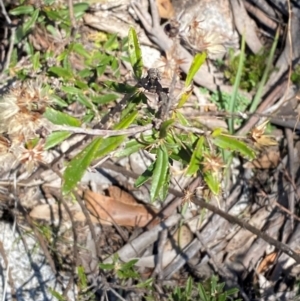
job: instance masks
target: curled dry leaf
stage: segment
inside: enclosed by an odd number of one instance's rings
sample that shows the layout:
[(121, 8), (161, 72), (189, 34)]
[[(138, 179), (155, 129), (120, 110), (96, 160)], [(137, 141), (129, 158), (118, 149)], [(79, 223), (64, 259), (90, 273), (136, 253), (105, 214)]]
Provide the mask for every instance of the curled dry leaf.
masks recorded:
[(273, 253), (267, 255), (260, 263), (257, 269), (257, 273), (260, 274), (266, 272), (274, 263), (278, 255), (277, 252), (273, 252)]
[(250, 136), (254, 143), (257, 148), (260, 149), (263, 147), (270, 146), (274, 146), (278, 144), (274, 136), (265, 134), (266, 128), (269, 121), (270, 120), (266, 120), (266, 121), (252, 129), (250, 133)]
[(259, 155), (258, 158), (250, 162), (248, 162), (244, 164), (244, 168), (248, 168), (267, 169), (275, 168), (279, 165), (280, 159), (280, 153), (278, 149), (267, 149), (269, 150)]
[(174, 15), (174, 9), (170, 0), (156, 0), (156, 2), (159, 14), (160, 17), (165, 19), (169, 19), (173, 17)]
[(155, 213), (152, 209), (151, 212), (146, 206), (139, 204), (138, 205), (126, 204), (115, 199), (111, 197), (104, 196), (96, 193), (89, 190), (86, 190), (83, 197), (86, 202), (87, 209), (89, 210), (91, 214), (98, 218), (101, 224), (116, 224), (120, 226), (144, 227), (148, 222), (152, 220)]

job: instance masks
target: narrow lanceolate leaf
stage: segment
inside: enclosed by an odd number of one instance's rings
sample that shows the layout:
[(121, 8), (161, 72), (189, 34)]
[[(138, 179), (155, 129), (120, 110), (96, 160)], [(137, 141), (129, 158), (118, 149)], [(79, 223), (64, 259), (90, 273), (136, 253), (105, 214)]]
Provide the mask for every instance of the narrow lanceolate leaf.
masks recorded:
[(47, 108), (44, 114), (45, 117), (54, 124), (61, 125), (66, 125), (70, 126), (79, 127), (81, 124), (81, 122), (77, 119), (74, 117), (62, 112), (58, 111), (55, 110), (51, 108)]
[(186, 87), (190, 86), (195, 75), (203, 64), (205, 62), (206, 58), (206, 53), (204, 52), (202, 53), (197, 53), (194, 58), (187, 75), (185, 83), (185, 87)]
[(115, 157), (126, 157), (134, 153), (147, 146), (147, 144), (142, 143), (139, 141), (134, 139), (127, 142), (124, 148), (120, 150), (115, 153)]
[(200, 298), (200, 300), (206, 301), (210, 301), (211, 299), (206, 292), (202, 284), (200, 282), (198, 285), (198, 290)]
[(81, 179), (84, 173), (94, 158), (97, 151), (102, 141), (102, 138), (96, 138), (83, 150), (70, 161), (64, 173), (63, 178), (64, 181), (62, 189), (63, 193), (69, 193)]
[(10, 14), (15, 16), (25, 14), (29, 14), (33, 12), (34, 11), (34, 7), (30, 5), (23, 5), (25, 6), (20, 6), (16, 8), (9, 11)]
[(175, 120), (174, 119), (171, 119), (164, 121), (161, 126), (160, 128), (159, 137), (161, 139), (165, 138), (167, 136), (168, 130), (170, 127), (170, 126), (174, 124)]
[[(116, 136), (110, 137), (103, 139), (101, 144), (95, 155), (95, 159), (96, 158), (102, 157), (115, 150), (116, 150), (125, 139), (126, 138), (125, 134), (120, 136)], [(133, 112), (132, 112), (124, 118), (116, 125), (114, 127), (115, 130), (119, 130), (128, 128), (128, 126), (132, 124), (134, 121), (138, 113), (139, 112), (135, 111)]]
[(169, 166), (168, 161), (168, 155), (166, 147), (162, 145), (158, 148), (157, 155), (157, 160), (156, 158), (153, 174), (151, 187), (150, 192), (150, 197), (153, 202), (156, 199), (159, 194), (161, 189), (163, 188), (166, 183), (167, 179), (167, 174)]
[[(242, 37), (241, 47), (241, 51), (239, 61), (238, 68), (234, 85), (233, 89), (233, 93), (232, 93), (229, 105), (229, 110), (231, 114), (232, 112), (233, 114), (236, 103), (238, 93), (238, 89), (240, 84), (242, 74), (243, 66), (244, 68), (245, 49), (245, 34), (243, 34)], [(234, 131), (234, 118), (230, 118), (229, 121), (229, 130), (232, 135)]]
[(129, 30), (128, 37), (128, 53), (131, 65), (133, 69), (134, 74), (138, 79), (141, 78), (142, 74), (143, 63), (142, 60), (142, 54), (140, 46), (135, 29), (131, 27)]
[(44, 148), (46, 150), (51, 148), (59, 144), (69, 137), (71, 134), (70, 132), (64, 131), (57, 131), (59, 132), (54, 132), (49, 135), (46, 140)]
[(220, 191), (220, 185), (221, 185), (219, 180), (218, 180), (217, 176), (214, 175), (210, 172), (206, 172), (204, 175), (204, 180), (213, 194), (218, 195)]
[(204, 138), (202, 135), (198, 140), (195, 148), (192, 155), (186, 174), (188, 176), (193, 176), (198, 171), (200, 163), (200, 160), (202, 156), (204, 142)]
[(31, 18), (27, 21), (24, 23), (23, 28), (24, 33), (28, 33), (27, 32), (32, 26), (34, 26), (35, 22), (36, 22), (39, 15), (39, 9), (36, 9), (31, 16)]
[(72, 79), (73, 81), (74, 77), (74, 76), (70, 70), (68, 70), (65, 68), (57, 66), (54, 66), (49, 68), (49, 72), (53, 73), (59, 77), (60, 77), (64, 79), (70, 80)]
[(135, 187), (139, 187), (146, 183), (151, 177), (152, 177), (155, 165), (154, 162), (143, 172), (143, 174), (139, 176), (135, 182)]
[(248, 158), (249, 159), (254, 159), (255, 157), (255, 151), (251, 148), (245, 143), (232, 136), (220, 135), (219, 135), (213, 139), (212, 142), (217, 146), (225, 150), (237, 151), (238, 152), (243, 156)]

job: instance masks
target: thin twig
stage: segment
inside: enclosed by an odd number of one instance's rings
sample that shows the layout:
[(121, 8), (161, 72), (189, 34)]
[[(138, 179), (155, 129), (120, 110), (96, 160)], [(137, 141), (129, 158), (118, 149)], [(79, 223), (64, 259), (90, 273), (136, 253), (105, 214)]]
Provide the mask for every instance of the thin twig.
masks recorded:
[(67, 126), (57, 125), (53, 125), (52, 129), (55, 131), (67, 131), (78, 134), (85, 134), (93, 136), (99, 136), (108, 137), (124, 135), (133, 135), (149, 130), (153, 128), (153, 124), (149, 124), (145, 126), (138, 126), (127, 129), (119, 130), (111, 130), (91, 129), (86, 129), (78, 127)]
[(194, 127), (183, 126), (182, 124), (176, 123), (174, 126), (177, 128), (190, 133), (192, 132), (192, 133), (197, 134), (204, 135), (202, 134), (208, 133), (198, 128)]
[(4, 16), (7, 22), (10, 26), (11, 33), (9, 46), (6, 58), (6, 61), (4, 65), (3, 70), (4, 70), (8, 69), (10, 62), (10, 60), (12, 53), (14, 45), (15, 38), (15, 34), (16, 28), (14, 27), (12, 27), (12, 22), (8, 14), (7, 13), (6, 9), (2, 0), (0, 0), (0, 4), (2, 13)]
[(247, 229), (247, 230), (261, 238), (268, 243), (284, 253), (291, 257), (298, 263), (300, 263), (300, 255), (296, 252), (292, 250), (289, 246), (281, 242), (274, 239), (268, 235), (262, 232), (248, 223), (236, 217), (231, 215), (212, 205), (200, 199), (194, 198), (192, 200), (195, 204), (207, 209), (222, 217), (229, 222), (235, 224), (237, 224), (243, 228)]

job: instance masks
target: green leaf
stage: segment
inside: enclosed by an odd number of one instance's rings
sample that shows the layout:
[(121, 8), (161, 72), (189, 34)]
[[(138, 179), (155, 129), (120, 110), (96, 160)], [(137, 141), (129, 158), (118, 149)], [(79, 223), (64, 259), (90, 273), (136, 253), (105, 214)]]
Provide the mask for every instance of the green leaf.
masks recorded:
[(94, 97), (92, 98), (93, 102), (97, 103), (98, 104), (106, 104), (116, 100), (117, 98), (118, 100), (118, 96), (115, 94), (106, 94), (106, 95)]
[(63, 185), (62, 190), (64, 194), (69, 193), (76, 185), (81, 179), (84, 173), (92, 161), (95, 157), (95, 155), (103, 139), (101, 138), (96, 138), (84, 149), (70, 161), (64, 173), (63, 177), (64, 181)]
[(150, 289), (153, 285), (153, 278), (149, 278), (143, 282), (136, 284), (136, 287), (139, 288), (148, 288)]
[(39, 9), (36, 9), (33, 13), (30, 19), (24, 23), (23, 28), (24, 35), (26, 32), (27, 34), (27, 32), (35, 23), (39, 15)]
[(143, 174), (138, 177), (135, 182), (135, 187), (139, 187), (146, 183), (151, 177), (152, 177), (155, 165), (155, 161), (148, 166), (148, 167), (143, 173)]
[(87, 282), (88, 282), (86, 274), (83, 266), (78, 266), (77, 268), (77, 272), (79, 280), (80, 286), (82, 288), (86, 288), (87, 286)]
[(232, 136), (226, 136), (221, 134), (221, 135), (216, 136), (212, 141), (215, 145), (225, 150), (237, 151), (238, 152), (242, 155), (250, 159), (254, 159), (255, 157), (255, 151), (251, 148), (245, 143)]
[(204, 175), (204, 179), (210, 190), (211, 190), (213, 194), (218, 195), (220, 191), (220, 182), (216, 176), (215, 176), (210, 172), (206, 172)]
[(140, 259), (133, 259), (123, 264), (122, 265), (121, 269), (123, 270), (132, 268), (138, 261)]
[(207, 295), (207, 294), (202, 284), (200, 282), (198, 285), (198, 290), (200, 298), (201, 301), (210, 301), (210, 297), (208, 296)]
[(176, 111), (176, 116), (181, 124), (185, 126), (189, 126), (190, 125), (188, 121), (183, 114), (178, 111)]
[(49, 72), (50, 72), (56, 75), (61, 78), (69, 80), (74, 78), (74, 76), (71, 71), (66, 69), (66, 68), (55, 66), (49, 68)]
[(114, 129), (117, 130), (125, 129), (134, 122), (136, 117), (138, 113), (137, 111), (134, 111), (132, 112), (123, 118), (122, 119), (118, 124), (114, 126)]
[(82, 94), (84, 93), (79, 93), (77, 96), (79, 102), (86, 107), (92, 109), (94, 108), (94, 106), (90, 100), (87, 100), (89, 99)]
[(168, 155), (166, 147), (162, 145), (158, 148), (157, 153), (157, 159), (156, 159), (154, 168), (153, 173), (151, 186), (150, 191), (150, 197), (153, 202), (156, 199), (159, 194), (160, 190), (162, 189), (166, 182), (167, 178), (167, 173), (169, 168)]
[(51, 108), (47, 108), (44, 114), (45, 117), (54, 124), (61, 125), (66, 125), (70, 126), (79, 127), (81, 124), (81, 122), (77, 119), (65, 113), (58, 111), (55, 110)]
[(103, 270), (113, 270), (115, 267), (115, 263), (108, 264), (100, 263), (99, 264), (99, 268)]
[(193, 152), (186, 174), (188, 176), (192, 176), (198, 171), (200, 164), (201, 159), (202, 157), (204, 142), (204, 138), (202, 135), (198, 140)]
[(185, 83), (185, 87), (186, 87), (190, 86), (195, 75), (203, 64), (205, 62), (206, 58), (206, 53), (204, 52), (202, 53), (197, 53), (194, 58), (189, 70), (187, 74), (186, 80)]
[(117, 34), (114, 34), (110, 36), (108, 40), (107, 40), (103, 46), (104, 49), (108, 50), (112, 50), (117, 48), (118, 46), (117, 38)]
[(160, 200), (165, 200), (168, 195), (169, 191), (170, 175), (171, 177), (170, 172), (170, 171), (168, 168), (167, 172), (163, 185), (159, 192), (159, 195), (158, 196)]
[(211, 278), (210, 283), (211, 281), (210, 286), (211, 293), (213, 293), (217, 292), (217, 283), (218, 279), (217, 277), (213, 275)]
[(191, 296), (193, 286), (193, 282), (192, 277), (188, 277), (185, 288), (185, 292), (187, 296)]
[(275, 38), (272, 45), (270, 53), (268, 58), (266, 67), (261, 80), (259, 84), (257, 92), (254, 98), (250, 108), (249, 110), (251, 113), (255, 112), (256, 109), (260, 102), (265, 84), (270, 73), (271, 68), (276, 49), (277, 49), (277, 45), (279, 37), (279, 34), (280, 30), (277, 30), (276, 33)]
[(50, 293), (53, 297), (54, 297), (59, 301), (66, 301), (67, 299), (62, 295), (50, 287), (48, 288)]
[(47, 150), (59, 144), (66, 139), (71, 136), (71, 133), (66, 131), (57, 131), (59, 132), (54, 132), (49, 135), (46, 140), (45, 144), (44, 149)]
[(68, 93), (66, 94), (77, 95), (80, 93), (82, 93), (81, 90), (75, 87), (69, 86), (62, 86), (61, 89), (62, 91)]
[(183, 106), (184, 105), (191, 95), (193, 91), (192, 86), (188, 87), (190, 88), (185, 88), (184, 92), (182, 93), (181, 97), (177, 106), (177, 108), (182, 108)]
[(127, 142), (124, 148), (125, 149), (120, 150), (115, 153), (115, 157), (127, 157), (133, 153), (137, 152), (138, 151), (142, 148), (146, 146), (147, 144), (142, 143), (134, 139)]
[(86, 50), (82, 44), (77, 43), (73, 45), (72, 49), (75, 53), (79, 54), (84, 57), (88, 59), (91, 57), (90, 53)]
[(9, 11), (10, 14), (15, 16), (25, 14), (29, 14), (33, 12), (34, 11), (34, 7), (33, 6), (25, 5), (24, 6), (20, 6), (16, 8)]
[(66, 107), (69, 105), (64, 101), (66, 100), (64, 100), (58, 96), (53, 94), (52, 97), (55, 103), (56, 104), (61, 107)]
[(131, 65), (133, 69), (134, 74), (137, 79), (140, 79), (142, 75), (143, 62), (142, 61), (142, 54), (135, 29), (132, 26), (129, 30), (128, 37), (128, 53), (130, 60)]
[[(95, 159), (96, 158), (102, 157), (109, 153), (113, 151), (118, 147), (119, 147), (121, 143), (125, 140), (126, 136), (124, 135), (120, 135), (122, 136), (117, 136), (109, 137), (103, 140), (98, 150), (95, 155)], [(114, 127), (115, 130), (125, 129), (134, 122), (135, 119), (138, 113), (139, 112), (135, 111), (128, 115), (124, 118), (116, 125)]]
[(76, 19), (78, 19), (82, 17), (87, 9), (89, 8), (89, 4), (88, 3), (80, 2), (82, 3), (78, 3), (74, 4), (73, 8), (74, 12), (74, 15)]
[(40, 61), (40, 52), (38, 51), (33, 55), (32, 59), (33, 69), (35, 72), (39, 70), (41, 66)]
[[(239, 61), (238, 68), (232, 94), (230, 99), (229, 108), (229, 112), (233, 114), (234, 110), (238, 94), (238, 91), (241, 79), (243, 67), (244, 66), (245, 48), (245, 34), (243, 34), (242, 37), (241, 47), (241, 51)], [(234, 119), (233, 117), (229, 119), (229, 131), (232, 135), (234, 131)]]
[(170, 119), (165, 121), (164, 121), (161, 126), (160, 128), (159, 137), (161, 139), (165, 138), (167, 135), (168, 130), (171, 125), (174, 124), (175, 120), (174, 119)]
[(226, 293), (228, 296), (231, 295), (237, 294), (239, 291), (240, 290), (236, 288), (232, 288), (228, 290), (227, 289)]

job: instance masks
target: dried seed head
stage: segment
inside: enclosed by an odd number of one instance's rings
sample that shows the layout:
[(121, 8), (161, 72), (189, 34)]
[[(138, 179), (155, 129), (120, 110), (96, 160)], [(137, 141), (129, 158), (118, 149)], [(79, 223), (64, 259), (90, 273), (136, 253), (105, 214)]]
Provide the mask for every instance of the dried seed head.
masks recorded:
[(216, 155), (208, 154), (204, 154), (204, 159), (203, 164), (202, 162), (204, 168), (203, 169), (204, 172), (210, 172), (215, 175), (218, 176), (220, 175), (222, 170), (225, 166), (220, 156)]
[(46, 121), (42, 115), (48, 105), (52, 102), (50, 97), (46, 90), (42, 88), (42, 84), (35, 82), (28, 82), (12, 89), (0, 100), (0, 133), (8, 135), (13, 140), (17, 139), (19, 141), (31, 139), (36, 137), (36, 130), (40, 128)]
[(46, 153), (44, 149), (44, 144), (42, 140), (39, 140), (37, 144), (36, 144), (32, 141), (28, 142), (26, 146), (19, 149), (19, 153), (17, 156), (17, 160), (23, 164), (28, 172), (31, 173), (38, 164), (40, 162), (45, 163), (46, 161)]
[(208, 31), (204, 30), (201, 26), (201, 22), (195, 18), (192, 19), (190, 24), (182, 28), (180, 32), (180, 36), (186, 46), (192, 51), (197, 52), (207, 51), (208, 55), (211, 56), (221, 54), (225, 54), (226, 50), (225, 46), (223, 44), (223, 38), (220, 33), (212, 31)]

